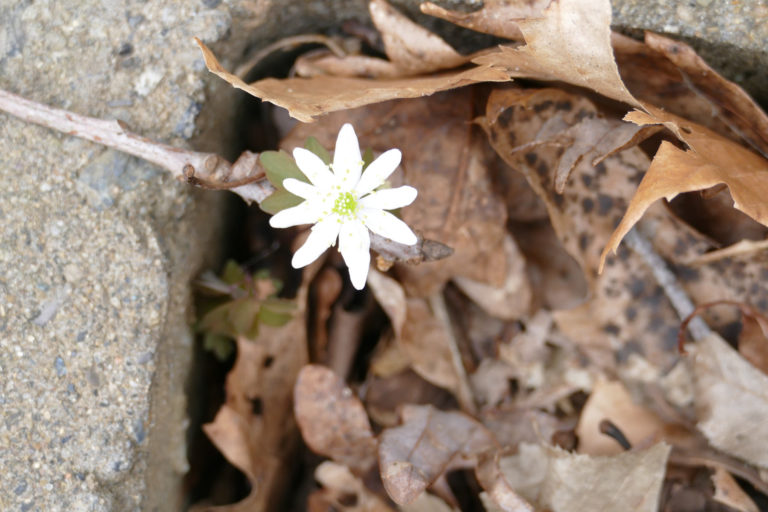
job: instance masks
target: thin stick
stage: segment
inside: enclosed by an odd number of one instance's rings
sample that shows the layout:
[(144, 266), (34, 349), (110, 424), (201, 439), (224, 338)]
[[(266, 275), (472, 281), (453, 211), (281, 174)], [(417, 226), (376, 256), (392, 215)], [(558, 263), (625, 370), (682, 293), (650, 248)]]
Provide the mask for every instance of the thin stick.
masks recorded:
[[(685, 319), (694, 311), (695, 307), (685, 291), (679, 284), (675, 275), (671, 272), (666, 263), (656, 252), (651, 243), (634, 227), (624, 238), (626, 245), (642, 258), (651, 271), (658, 284), (662, 287), (681, 320)], [(689, 332), (696, 341), (711, 335), (712, 331), (701, 318), (693, 318), (688, 325)]]
[(254, 183), (263, 178), (264, 174), (258, 163), (257, 155), (246, 151), (234, 166), (217, 154), (196, 152), (163, 144), (130, 132), (124, 122), (97, 119), (41, 104), (0, 89), (0, 109), (23, 120), (100, 144), (143, 159), (155, 164), (167, 170), (177, 179), (205, 188), (232, 188), (247, 201), (261, 201), (271, 193), (271, 189)]
[(451, 360), (457, 379), (457, 383), (456, 396), (460, 405), (464, 411), (474, 415), (477, 413), (477, 407), (474, 396), (463, 361), (447, 307), (442, 291), (439, 291), (430, 296), (428, 300), (433, 313), (436, 319), (442, 323), (448, 336), (448, 343), (451, 355)]
[[(130, 132), (125, 123), (88, 117), (32, 101), (4, 90), (0, 89), (0, 109), (20, 119), (112, 148), (150, 162), (168, 171), (178, 180), (206, 189), (227, 189), (239, 195), (248, 203), (260, 203), (276, 190), (265, 178), (265, 174), (260, 164), (258, 154), (247, 151), (243, 152), (234, 164), (214, 153), (197, 152), (164, 144)], [(452, 249), (437, 242), (420, 239), (420, 243), (414, 246), (406, 246), (378, 236), (372, 236), (371, 247), (389, 260), (415, 263), (443, 258), (451, 254)]]

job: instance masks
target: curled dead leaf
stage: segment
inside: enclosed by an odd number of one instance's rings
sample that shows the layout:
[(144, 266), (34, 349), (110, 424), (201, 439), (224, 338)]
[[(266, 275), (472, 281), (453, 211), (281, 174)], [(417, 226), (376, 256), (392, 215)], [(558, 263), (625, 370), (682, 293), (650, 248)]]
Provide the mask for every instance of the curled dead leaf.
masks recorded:
[(600, 271), (610, 251), (614, 252), (623, 238), (653, 203), (662, 198), (670, 200), (681, 193), (706, 189), (722, 183), (727, 185), (734, 201), (734, 207), (740, 210), (762, 224), (768, 226), (768, 205), (765, 201), (763, 191), (768, 190), (768, 161), (749, 150), (703, 127), (674, 115), (646, 105), (647, 112), (633, 111), (624, 118), (640, 125), (663, 124), (691, 148), (687, 151), (679, 149), (671, 143), (663, 141), (629, 205), (621, 222), (611, 236), (601, 255)]
[(493, 447), (495, 442), (491, 434), (484, 426), (468, 416), (458, 412), (445, 412), (437, 410), (430, 406), (405, 406), (402, 411), (403, 425), (382, 431), (379, 446), (380, 471), (385, 488), (394, 501), (399, 504), (409, 503), (416, 499), (421, 493), (439, 477), (451, 468), (472, 466), (477, 455)]
[(327, 368), (316, 365), (306, 365), (299, 374), (294, 390), (294, 405), (295, 415), (304, 440), (312, 450), (362, 473), (371, 467), (375, 462), (376, 443), (364, 408), (359, 400), (340, 378)]

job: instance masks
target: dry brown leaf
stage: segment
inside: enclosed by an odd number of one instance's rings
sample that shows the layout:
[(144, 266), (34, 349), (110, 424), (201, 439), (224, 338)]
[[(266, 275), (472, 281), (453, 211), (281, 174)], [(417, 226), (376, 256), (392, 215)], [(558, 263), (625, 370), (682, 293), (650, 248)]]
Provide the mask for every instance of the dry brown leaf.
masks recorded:
[(485, 358), (480, 362), (475, 371), (469, 376), (474, 398), (481, 407), (496, 406), (500, 404), (510, 393), (510, 381), (514, 378), (515, 373), (509, 365), (502, 361), (497, 359)]
[(502, 512), (534, 512), (534, 507), (517, 493), (510, 485), (503, 474), (499, 464), (499, 453), (492, 456), (487, 456), (482, 458), (475, 471), (478, 481), (485, 491), (488, 501), (498, 510)]
[(313, 282), (312, 293), (312, 299), (314, 307), (313, 335), (310, 346), (313, 361), (326, 361), (328, 357), (328, 321), (332, 314), (333, 306), (339, 297), (343, 286), (343, 281), (338, 271), (334, 268), (324, 267)]
[(443, 324), (432, 312), (426, 300), (412, 298), (407, 300), (407, 314), (398, 343), (403, 352), (407, 355), (414, 371), (433, 384), (452, 391), (456, 391), (458, 384), (458, 377), (452, 363), (452, 357), (450, 347), (451, 339), (448, 331), (450, 327)]
[(502, 286), (496, 287), (461, 276), (455, 277), (453, 281), (459, 289), (491, 315), (504, 320), (515, 320), (527, 314), (530, 307), (532, 292), (525, 270), (525, 261), (513, 238), (507, 234), (504, 240), (503, 248), (506, 256), (507, 276)]
[(380, 377), (370, 373), (363, 386), (366, 392), (364, 399), (365, 405), (372, 420), (384, 427), (392, 427), (397, 425), (400, 420), (399, 410), (403, 403), (414, 404), (430, 404), (441, 409), (454, 409), (458, 407), (456, 398), (449, 392), (430, 383), (411, 370), (407, 369), (397, 374)]
[(568, 309), (582, 303), (589, 293), (588, 284), (578, 262), (567, 252), (558, 238), (550, 222), (546, 220), (533, 223), (515, 224), (510, 228), (526, 260), (526, 268), (533, 293), (531, 310), (535, 311), (541, 308), (552, 310)]
[[(260, 326), (259, 335), (255, 340), (238, 339), (238, 358), (227, 379), (227, 399), (212, 423), (203, 426), (204, 431), (226, 458), (247, 475), (252, 487), (250, 495), (239, 503), (216, 508), (223, 512), (247, 511), (252, 512), (266, 511), (287, 485), (291, 466), (286, 462), (296, 455), (298, 431), (292, 413), (292, 387), (299, 370), (307, 361), (304, 307), (306, 300), (306, 282), (300, 289), (297, 300), (299, 307), (293, 319), (282, 327)], [(254, 413), (254, 403), (259, 403), (261, 413)]]
[(430, 485), (448, 469), (460, 467), (473, 467), (476, 456), (486, 450), (494, 447), (495, 442), (489, 431), (482, 425), (468, 416), (458, 412), (445, 412), (437, 410), (431, 406), (407, 406), (402, 409), (403, 424), (399, 427), (389, 428), (381, 433), (379, 445), (379, 458), (381, 474), (385, 488), (392, 499), (399, 504), (411, 503)]
[(517, 455), (501, 458), (499, 466), (506, 485), (531, 503), (553, 512), (587, 511), (594, 512), (611, 512), (629, 510), (637, 512), (656, 512), (670, 447), (661, 442), (648, 450), (624, 453), (609, 457), (572, 454), (558, 448), (523, 444)]
[(363, 55), (355, 55), (339, 56), (328, 50), (320, 50), (313, 52), (309, 52), (298, 57), (295, 62), (293, 68), (297, 76), (308, 78), (326, 75), (337, 77), (382, 78), (398, 78), (402, 76), (402, 71), (391, 62), (380, 58)]
[(755, 367), (761, 370), (764, 374), (768, 375), (768, 317), (755, 311), (751, 314), (744, 313), (742, 316), (742, 329), (739, 336), (738, 349), (740, 354)]
[(438, 497), (425, 491), (417, 497), (414, 501), (408, 504), (403, 504), (399, 506), (400, 512), (459, 512), (459, 510), (448, 505), (445, 501)]
[(303, 438), (309, 447), (315, 452), (328, 457), (362, 474), (375, 464), (376, 443), (365, 410), (359, 400), (340, 378), (329, 369), (318, 365), (306, 365), (299, 374), (294, 390), (294, 411)]
[(493, 434), (500, 445), (510, 449), (515, 449), (520, 443), (553, 443), (553, 436), (559, 431), (566, 431), (572, 429), (572, 422), (568, 419), (560, 419), (554, 414), (547, 413), (532, 407), (507, 409), (501, 408), (484, 410), (479, 418), (482, 422)]
[[(545, 202), (554, 229), (566, 249), (579, 263), (590, 281), (594, 280), (597, 263), (597, 254), (615, 225), (614, 210), (621, 211), (625, 197), (630, 197), (635, 188), (637, 178), (647, 166), (647, 158), (635, 147), (610, 157), (593, 167), (591, 158), (578, 158), (578, 154), (585, 150), (589, 153), (592, 147), (590, 142), (581, 143), (576, 141), (598, 141), (612, 130), (616, 130), (621, 122), (600, 118), (596, 108), (588, 99), (556, 89), (506, 89), (493, 91), (487, 103), (486, 116), (477, 120), (488, 135), (494, 149), (512, 168), (523, 173), (534, 190)], [(569, 186), (561, 195), (555, 189), (556, 175), (569, 174), (574, 162), (577, 170)], [(573, 154), (567, 153), (571, 146), (575, 148)], [(587, 129), (586, 119), (591, 120)]]
[(611, 43), (611, 6), (609, 0), (562, 0), (550, 3), (543, 13), (543, 17), (516, 21), (528, 44), (522, 48), (499, 47), (498, 51), (475, 58), (473, 62), (507, 70), (512, 77), (521, 77), (549, 81), (562, 81), (593, 90), (605, 96), (638, 107), (642, 107), (623, 84), (614, 58)]
[(739, 136), (756, 151), (768, 159), (768, 116), (741, 87), (721, 76), (714, 70), (685, 43), (673, 40), (657, 34), (646, 32), (645, 43), (648, 47), (659, 52), (676, 65), (684, 80), (685, 84), (705, 99), (716, 111), (716, 115), (726, 123), (735, 134)]
[(381, 34), (387, 56), (392, 63), (403, 72), (403, 76), (408, 75), (423, 74), (438, 70), (456, 67), (466, 63), (467, 59), (458, 53), (440, 37), (430, 32), (400, 13), (384, 0), (371, 0), (369, 4), (369, 11), (373, 22)]
[(347, 466), (324, 460), (315, 470), (315, 480), (324, 487), (309, 497), (308, 510), (312, 512), (326, 512), (330, 510), (336, 510), (340, 512), (395, 512), (392, 508), (383, 500), (367, 488), (360, 478), (351, 473)]
[(727, 258), (736, 258), (742, 256), (751, 256), (757, 253), (765, 254), (766, 249), (768, 249), (768, 240), (757, 241), (749, 240), (742, 240), (734, 244), (724, 248), (699, 255), (685, 262), (687, 264), (691, 266), (699, 266), (718, 261)]
[(643, 42), (635, 40), (617, 33), (612, 33), (612, 42), (615, 56), (623, 82), (637, 100), (653, 105), (705, 126), (718, 133), (727, 137), (737, 137), (718, 114), (720, 108), (713, 108), (712, 104), (695, 90), (691, 81), (686, 82), (681, 79), (681, 70), (671, 61), (661, 53), (651, 48)]
[(659, 441), (662, 437), (665, 426), (664, 422), (653, 412), (635, 403), (628, 391), (621, 382), (601, 380), (596, 383), (582, 411), (576, 431), (579, 441), (579, 452), (591, 455), (612, 455), (621, 453), (625, 450), (614, 439), (600, 432), (600, 423), (604, 420), (609, 420), (620, 430), (633, 447), (649, 446), (653, 442)]
[(424, 2), (419, 6), (422, 12), (448, 21), (452, 23), (469, 29), (509, 39), (518, 40), (522, 39), (522, 34), (516, 22), (527, 19), (541, 17), (545, 9), (552, 0), (486, 0), (480, 9), (467, 13), (447, 10), (431, 2)]
[[(637, 148), (630, 148), (609, 156), (593, 167), (591, 158), (581, 158), (561, 195), (554, 188), (554, 177), (566, 151), (561, 147), (564, 132), (589, 140), (591, 135), (573, 130), (575, 126), (586, 127), (585, 119), (593, 119), (593, 128), (602, 135), (620, 122), (600, 118), (596, 107), (586, 98), (554, 89), (528, 90), (509, 89), (493, 92), (488, 100), (487, 115), (477, 122), (488, 132), (491, 143), (502, 158), (515, 170), (524, 174), (533, 188), (546, 204), (553, 227), (564, 248), (581, 266), (591, 293), (588, 301), (574, 307), (573, 290), (565, 295), (571, 299), (568, 310), (560, 309), (554, 313), (558, 327), (572, 340), (579, 344), (598, 366), (609, 368), (622, 361), (632, 352), (639, 352), (657, 367), (665, 367), (676, 358), (675, 341), (679, 320), (648, 270), (626, 250), (613, 260), (602, 276), (597, 275), (600, 254), (624, 211), (648, 165), (648, 158)], [(675, 251), (682, 247), (691, 252), (695, 247), (700, 252), (709, 247), (679, 228), (669, 228), (658, 233), (673, 233), (672, 242)], [(649, 213), (648, 222), (657, 227), (675, 223), (660, 204)], [(524, 251), (530, 251), (530, 243), (515, 230)], [(536, 265), (537, 259), (526, 252), (530, 264)], [(540, 258), (548, 258), (550, 253), (544, 253)]]
[(615, 251), (622, 239), (641, 217), (651, 204), (662, 198), (670, 200), (681, 193), (702, 190), (721, 184), (726, 184), (734, 200), (734, 206), (762, 224), (768, 226), (768, 205), (763, 198), (763, 191), (768, 189), (768, 161), (743, 147), (701, 126), (650, 106), (645, 105), (650, 114), (638, 111), (631, 112), (624, 118), (640, 125), (663, 124), (689, 146), (690, 150), (682, 150), (667, 141), (663, 142), (641, 182), (619, 225), (611, 236), (601, 256), (601, 270), (609, 252)]
[(457, 67), (469, 62), (469, 57), (462, 56), (438, 36), (415, 23), (395, 9), (384, 0), (373, 0), (368, 4), (372, 21), (380, 33), (388, 60), (380, 58), (357, 54), (342, 56), (328, 50), (308, 53), (299, 57), (293, 68), (299, 76), (306, 77), (324, 75), (330, 75), (338, 77), (397, 78), (425, 74), (439, 70)]
[(724, 504), (740, 512), (760, 512), (754, 502), (729, 473), (721, 467), (717, 467), (712, 475), (712, 482), (715, 488), (714, 500)]
[(372, 268), (368, 273), (367, 283), (371, 290), (376, 300), (385, 312), (389, 318), (396, 338), (400, 339), (406, 319), (407, 309), (405, 293), (399, 282), (392, 278)]
[(235, 87), (263, 100), (287, 109), (290, 115), (300, 121), (308, 123), (314, 121), (316, 117), (331, 112), (348, 109), (398, 98), (414, 98), (430, 95), (437, 92), (482, 82), (501, 82), (510, 80), (508, 74), (503, 70), (481, 65), (464, 70), (460, 70), (420, 77), (382, 80), (341, 77), (319, 76), (311, 78), (291, 78), (283, 80), (271, 78), (261, 80), (249, 85), (233, 74), (228, 72), (223, 68), (214, 55), (202, 42), (196, 39), (201, 49), (206, 65), (209, 70)]
[(695, 403), (698, 421), (697, 426), (714, 447), (762, 468), (768, 468), (768, 377), (746, 361), (721, 338), (714, 334), (697, 342), (694, 348), (695, 352), (691, 360), (695, 390)]

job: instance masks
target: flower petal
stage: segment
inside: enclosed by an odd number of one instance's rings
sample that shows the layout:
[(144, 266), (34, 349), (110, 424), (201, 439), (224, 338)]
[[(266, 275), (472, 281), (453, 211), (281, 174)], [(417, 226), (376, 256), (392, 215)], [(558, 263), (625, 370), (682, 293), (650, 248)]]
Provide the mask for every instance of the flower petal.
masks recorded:
[(359, 181), (363, 163), (360, 151), (357, 137), (351, 124), (348, 123), (343, 125), (338, 135), (335, 148), (333, 164), (333, 171), (339, 181), (345, 190), (351, 190)]
[(359, 200), (360, 206), (364, 208), (372, 208), (389, 210), (406, 206), (412, 203), (415, 199), (417, 195), (417, 191), (414, 187), (408, 186), (402, 186), (394, 189), (385, 189), (373, 192)]
[(320, 193), (316, 187), (305, 182), (292, 178), (283, 179), (282, 187), (289, 192), (304, 199), (316, 198)]
[(318, 221), (321, 213), (318, 207), (314, 204), (308, 201), (304, 201), (298, 205), (278, 212), (269, 219), (269, 225), (275, 228), (285, 228), (305, 224), (312, 224)]
[(360, 213), (360, 218), (371, 231), (391, 240), (408, 245), (413, 245), (419, 240), (407, 224), (390, 213), (380, 209), (364, 208)]
[(294, 148), (293, 155), (296, 163), (300, 169), (315, 186), (322, 188), (327, 188), (336, 182), (333, 174), (325, 163), (315, 154), (303, 148)]
[(370, 238), (368, 230), (362, 222), (358, 220), (343, 222), (339, 235), (339, 249), (345, 262), (349, 269), (351, 282), (356, 289), (361, 290), (365, 285), (370, 263)]
[(397, 149), (390, 149), (382, 154), (367, 167), (355, 189), (359, 197), (364, 195), (370, 192), (382, 184), (394, 171), (400, 163), (401, 159), (401, 152)]
[(335, 243), (336, 238), (339, 234), (340, 224), (337, 216), (333, 215), (326, 217), (315, 225), (312, 230), (305, 243), (297, 250), (292, 259), (291, 263), (294, 268), (301, 268), (315, 261), (321, 254)]

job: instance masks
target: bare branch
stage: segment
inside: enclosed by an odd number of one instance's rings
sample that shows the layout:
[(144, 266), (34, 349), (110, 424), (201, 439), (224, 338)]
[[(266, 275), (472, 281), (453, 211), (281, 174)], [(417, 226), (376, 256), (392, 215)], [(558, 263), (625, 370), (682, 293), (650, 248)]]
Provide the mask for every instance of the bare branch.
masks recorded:
[(124, 122), (97, 119), (41, 104), (0, 89), (0, 109), (23, 120), (116, 149), (122, 152), (141, 158), (167, 170), (177, 179), (204, 188), (232, 188), (248, 202), (261, 200), (271, 193), (269, 189), (255, 183), (265, 177), (259, 165), (257, 155), (249, 152), (243, 153), (234, 166), (217, 154), (196, 152), (163, 144), (130, 132)]
[[(677, 279), (660, 255), (655, 251), (650, 241), (635, 228), (627, 233), (624, 240), (628, 247), (641, 257), (652, 273), (657, 282), (662, 288), (669, 299), (682, 321), (694, 312), (694, 306), (687, 294), (680, 285)], [(693, 318), (688, 325), (689, 332), (695, 340), (700, 340), (711, 334), (711, 330), (701, 318)]]
[[(267, 181), (259, 160), (259, 155), (248, 151), (243, 152), (234, 164), (214, 153), (197, 152), (164, 144), (130, 132), (125, 123), (88, 117), (32, 101), (4, 90), (0, 89), (0, 110), (19, 118), (66, 134), (94, 142), (143, 159), (169, 171), (176, 179), (205, 189), (227, 189), (239, 195), (248, 203), (260, 203), (275, 191), (274, 187)], [(452, 249), (438, 242), (421, 239), (415, 246), (406, 246), (371, 233), (371, 247), (389, 261), (402, 261), (416, 263), (444, 258), (453, 253)]]

